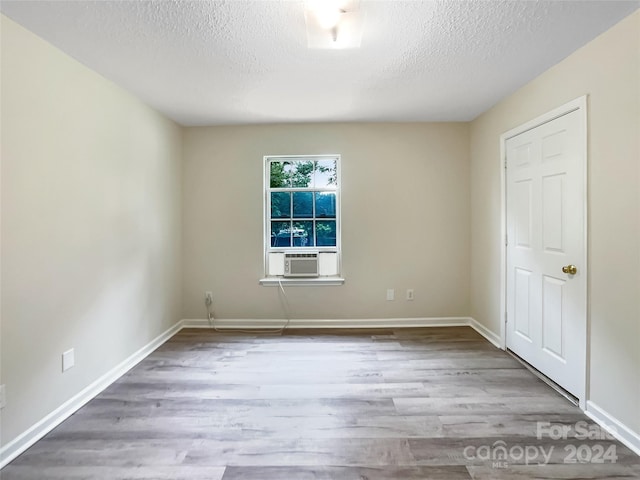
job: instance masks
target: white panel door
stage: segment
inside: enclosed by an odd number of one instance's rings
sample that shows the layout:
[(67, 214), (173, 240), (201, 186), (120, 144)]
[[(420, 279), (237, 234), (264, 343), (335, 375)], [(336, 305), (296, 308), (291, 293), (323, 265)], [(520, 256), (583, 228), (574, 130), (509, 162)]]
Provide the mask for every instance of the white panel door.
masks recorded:
[(507, 347), (515, 353), (575, 396), (581, 396), (585, 373), (586, 331), (586, 276), (583, 271), (585, 254), (584, 185), (586, 162), (581, 144), (581, 112), (575, 111), (506, 140), (507, 293)]

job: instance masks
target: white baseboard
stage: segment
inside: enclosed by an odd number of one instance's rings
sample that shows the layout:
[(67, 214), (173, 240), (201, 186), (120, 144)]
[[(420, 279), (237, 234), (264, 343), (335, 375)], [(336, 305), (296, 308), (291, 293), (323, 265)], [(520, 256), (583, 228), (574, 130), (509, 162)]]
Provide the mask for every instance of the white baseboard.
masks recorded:
[(137, 364), (176, 333), (182, 329), (182, 322), (180, 321), (164, 332), (85, 388), (0, 449), (0, 469), (10, 462), (65, 420)]
[(584, 413), (597, 423), (635, 453), (640, 456), (640, 433), (635, 432), (597, 405), (591, 401), (587, 401), (587, 408)]
[[(285, 319), (215, 319), (215, 327), (221, 329), (280, 329), (286, 324), (287, 328), (306, 329), (339, 328), (402, 328), (470, 326), (470, 317), (427, 317), (425, 318), (391, 318), (369, 319), (291, 319), (288, 324)], [(182, 319), (183, 328), (211, 328), (211, 324), (205, 319)]]
[[(328, 328), (404, 328), (469, 326), (495, 346), (500, 349), (500, 336), (488, 329), (471, 317), (423, 317), (419, 318), (391, 318), (369, 319), (293, 319), (287, 324), (287, 328), (298, 328), (302, 329), (309, 328), (317, 329)], [(280, 329), (286, 324), (286, 320), (282, 319), (215, 319), (215, 327), (221, 329)], [(182, 319), (183, 328), (211, 328), (209, 321), (205, 319)]]
[[(0, 449), (0, 469), (19, 455), (52, 430), (147, 356), (183, 328), (212, 328), (207, 319), (183, 319), (177, 323), (92, 383)], [(307, 328), (311, 329), (332, 328), (400, 328), (468, 326), (472, 328), (494, 345), (499, 346), (499, 337), (470, 317), (427, 317), (423, 318), (359, 319), (291, 319), (287, 328)], [(282, 319), (215, 319), (215, 326), (221, 329), (279, 329), (287, 322)]]
[(502, 349), (501, 344), (501, 340), (500, 335), (490, 330), (480, 323), (474, 319), (470, 317), (469, 320), (469, 325), (478, 333), (499, 349)]
[[(212, 328), (207, 319), (183, 319), (164, 332), (46, 416), (16, 438), (0, 449), (0, 469), (10, 462), (61, 423), (183, 328)], [(288, 323), (288, 328), (398, 328), (467, 326), (471, 327), (496, 347), (500, 348), (500, 337), (471, 317), (429, 317), (423, 318), (371, 319), (293, 319)], [(585, 414), (599, 424), (630, 449), (640, 456), (640, 434), (635, 432), (591, 401), (588, 401)], [(286, 321), (279, 319), (221, 319), (214, 321), (217, 327), (223, 329), (252, 329), (281, 328)]]

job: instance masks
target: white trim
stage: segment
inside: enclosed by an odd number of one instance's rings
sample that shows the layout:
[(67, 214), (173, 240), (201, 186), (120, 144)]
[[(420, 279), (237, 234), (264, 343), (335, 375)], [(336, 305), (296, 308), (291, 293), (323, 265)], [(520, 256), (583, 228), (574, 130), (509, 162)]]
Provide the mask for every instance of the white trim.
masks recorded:
[(284, 286), (339, 286), (344, 284), (345, 279), (340, 277), (325, 277), (303, 278), (266, 277), (259, 280), (259, 284), (263, 286), (280, 286), (281, 283)]
[[(0, 469), (17, 457), (136, 365), (170, 338), (184, 328), (212, 328), (207, 319), (183, 319), (178, 322), (78, 393), (47, 415), (0, 449)], [(294, 319), (289, 322), (288, 328), (403, 328), (469, 326), (497, 347), (497, 335), (470, 317), (428, 317), (429, 318), (351, 319)], [(222, 329), (280, 329), (287, 323), (285, 319), (215, 319), (215, 326)]]
[(507, 256), (507, 230), (506, 207), (506, 139), (503, 134), (500, 138), (500, 173), (501, 179), (500, 183), (501, 187), (500, 198), (501, 205), (500, 212), (500, 273), (500, 307), (499, 312), (500, 334), (500, 348), (506, 351), (507, 295), (506, 297), (507, 283), (506, 285), (507, 264), (506, 260)]
[[(182, 319), (174, 325), (74, 396), (6, 445), (0, 449), (0, 470), (78, 410), (170, 338), (184, 328), (212, 328), (207, 319)], [(429, 317), (424, 318), (358, 319), (297, 319), (290, 322), (287, 328), (397, 328), (469, 326), (498, 348), (500, 348), (500, 337), (471, 317)], [(635, 432), (591, 401), (587, 401), (584, 413), (604, 428), (617, 439), (640, 456), (640, 434)], [(281, 328), (287, 321), (283, 319), (224, 319), (215, 321), (218, 328)]]
[[(401, 328), (424, 327), (439, 327), (470, 326), (470, 317), (432, 317), (430, 318), (391, 318), (369, 319), (292, 319), (287, 323), (287, 319), (215, 319), (215, 327), (221, 329), (279, 329), (286, 325), (290, 329), (356, 328)], [(209, 320), (203, 319), (183, 319), (183, 328), (210, 328)]]
[(587, 401), (587, 408), (585, 414), (605, 429), (609, 433), (635, 453), (640, 456), (640, 433), (633, 431), (613, 416), (591, 401)]
[[(269, 239), (270, 237), (270, 226), (268, 221), (270, 205), (270, 168), (266, 168), (272, 160), (303, 159), (336, 159), (336, 170), (338, 182), (337, 188), (325, 189), (319, 189), (336, 193), (336, 246), (319, 246), (311, 247), (313, 250), (323, 252), (334, 252), (338, 254), (338, 272), (342, 272), (342, 244), (341, 240), (342, 204), (342, 154), (306, 154), (304, 155), (263, 155), (263, 261), (265, 274), (269, 271), (268, 266), (268, 254), (275, 252), (301, 252), (305, 247), (271, 247)], [(299, 191), (309, 191), (306, 188)], [(281, 189), (277, 189), (274, 191), (281, 191)]]
[(179, 331), (183, 328), (181, 320), (174, 325), (93, 382), (47, 415), (0, 449), (0, 469), (6, 465), (26, 450), (92, 399)]
[[(337, 328), (404, 328), (453, 327), (466, 326), (470, 327), (499, 349), (499, 336), (491, 331), (471, 317), (418, 317), (416, 318), (389, 318), (367, 319), (291, 319), (286, 328), (310, 329)], [(221, 329), (281, 329), (286, 323), (286, 319), (215, 319), (215, 327)], [(211, 328), (211, 324), (205, 319), (182, 319), (183, 328)]]
[(485, 326), (473, 318), (469, 317), (469, 326), (491, 343), (499, 349), (503, 349), (501, 345), (501, 339), (500, 335), (490, 330)]
[(589, 285), (588, 262), (588, 165), (587, 94), (575, 99), (528, 122), (503, 133), (500, 137), (501, 204), (500, 275), (500, 310), (499, 314), (500, 326), (500, 342), (501, 348), (506, 349), (506, 313), (507, 309), (506, 284), (507, 252), (506, 237), (507, 231), (506, 208), (506, 141), (511, 138), (577, 110), (581, 112), (580, 126), (582, 159), (584, 158), (583, 198), (584, 210), (583, 214), (584, 218), (584, 256), (582, 260), (582, 270), (587, 277), (586, 286), (584, 311), (585, 319), (585, 328), (582, 346), (583, 350), (581, 388), (578, 396), (580, 408), (586, 411), (587, 406), (589, 377), (588, 347), (589, 339), (589, 308), (588, 301)]

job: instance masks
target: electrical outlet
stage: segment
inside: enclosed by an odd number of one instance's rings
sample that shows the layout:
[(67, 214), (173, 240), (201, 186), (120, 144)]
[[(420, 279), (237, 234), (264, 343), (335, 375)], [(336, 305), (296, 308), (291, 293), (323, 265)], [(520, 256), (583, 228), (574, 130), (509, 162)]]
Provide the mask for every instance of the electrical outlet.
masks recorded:
[(0, 386), (0, 409), (4, 408), (6, 405), (6, 388), (4, 384), (3, 384), (1, 385)]
[(407, 289), (406, 292), (406, 300), (410, 301), (414, 300), (414, 290), (412, 289)]
[(69, 350), (62, 353), (62, 370), (63, 372), (71, 368), (75, 365), (74, 350), (73, 348)]
[(213, 293), (210, 291), (206, 291), (205, 294), (205, 301), (206, 305), (211, 305), (213, 302)]
[(387, 292), (386, 297), (387, 301), (393, 301), (395, 298), (395, 290), (393, 289), (387, 289)]

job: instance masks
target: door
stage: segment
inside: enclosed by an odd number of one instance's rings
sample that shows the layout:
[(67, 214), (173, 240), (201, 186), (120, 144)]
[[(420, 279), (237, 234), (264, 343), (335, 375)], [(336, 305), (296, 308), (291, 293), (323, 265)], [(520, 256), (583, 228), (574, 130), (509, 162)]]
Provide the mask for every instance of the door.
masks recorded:
[(581, 126), (583, 111), (575, 110), (506, 140), (506, 190), (507, 272), (506, 277), (507, 347), (512, 351), (576, 397), (582, 397), (585, 379), (586, 357), (586, 301), (585, 178), (586, 160), (584, 150), (584, 132)]

